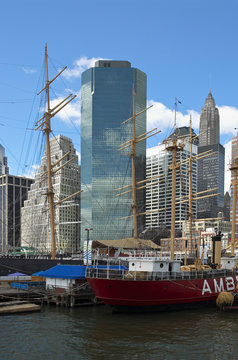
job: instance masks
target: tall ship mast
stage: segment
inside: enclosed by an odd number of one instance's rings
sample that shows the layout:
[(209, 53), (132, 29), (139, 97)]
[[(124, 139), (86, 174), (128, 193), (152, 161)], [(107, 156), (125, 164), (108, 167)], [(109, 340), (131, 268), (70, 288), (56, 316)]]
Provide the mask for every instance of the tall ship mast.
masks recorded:
[[(171, 225), (170, 246), (170, 259), (174, 261), (174, 254), (175, 232), (175, 221), (176, 199), (176, 171), (179, 167), (180, 165), (176, 163), (177, 159), (177, 153), (182, 150), (184, 146), (182, 142), (178, 140), (176, 134), (174, 133), (173, 139), (168, 141), (165, 141), (166, 147), (165, 149), (170, 152), (172, 152), (172, 163), (170, 168), (172, 172), (172, 184), (171, 205)], [(177, 98), (175, 98), (175, 111), (174, 128), (176, 128), (176, 116), (177, 102)]]
[[(211, 150), (193, 156), (192, 146), (194, 141), (199, 135), (193, 136), (192, 131), (192, 117), (190, 113), (189, 134), (189, 144), (190, 148), (189, 153), (189, 158), (185, 161), (188, 161), (188, 166), (189, 188), (189, 194), (184, 197), (186, 198), (182, 201), (188, 202), (188, 224), (189, 232), (188, 241), (186, 241), (185, 248), (184, 265), (187, 265), (187, 253), (192, 254), (193, 250), (193, 223), (196, 221), (201, 221), (201, 219), (195, 220), (193, 214), (193, 207), (192, 205), (194, 201), (211, 197), (218, 195), (218, 193), (214, 193), (218, 188), (213, 188), (199, 192), (193, 193), (192, 190), (192, 171), (193, 173), (192, 166), (193, 162), (197, 162), (199, 160), (210, 156), (215, 153)], [(208, 220), (215, 220), (218, 218), (211, 218)], [(199, 252), (198, 250), (197, 259), (199, 256)]]
[[(234, 257), (235, 255), (235, 236), (236, 228), (237, 208), (237, 189), (238, 181), (237, 183), (238, 175), (238, 158), (235, 158), (230, 170), (233, 171), (233, 178), (232, 182), (233, 188), (233, 197), (232, 216), (232, 228), (231, 247), (231, 256)], [(236, 263), (236, 267), (238, 264), (238, 260)]]
[[(174, 124), (173, 128), (175, 132), (162, 142), (165, 146), (165, 150), (171, 153), (172, 160), (169, 169), (172, 173), (171, 180), (171, 220), (170, 243), (170, 258), (174, 260), (175, 250), (175, 234), (176, 206), (182, 203), (188, 203), (188, 225), (189, 229), (188, 240), (185, 241), (184, 258), (184, 265), (187, 265), (187, 255), (193, 255), (193, 230), (192, 232), (194, 218), (193, 213), (193, 202), (198, 200), (217, 195), (218, 194), (206, 194), (218, 189), (216, 187), (208, 190), (202, 191), (198, 193), (194, 191), (192, 183), (192, 164), (205, 157), (209, 156), (214, 153), (210, 150), (199, 154), (193, 155), (193, 144), (198, 135), (193, 135), (192, 128), (192, 117), (190, 114), (189, 133), (188, 142), (189, 146), (186, 151), (189, 151), (189, 157), (183, 160), (178, 156), (179, 152), (183, 151), (186, 144), (186, 137), (179, 134), (179, 128), (177, 128), (176, 119), (177, 104), (178, 100), (175, 96), (175, 107)], [(188, 194), (181, 197), (177, 197), (176, 190), (176, 180), (178, 176), (177, 171), (186, 164), (188, 175)]]
[(50, 135), (52, 131), (51, 126), (51, 118), (53, 117), (69, 103), (77, 96), (71, 94), (69, 95), (55, 106), (51, 109), (50, 102), (50, 85), (53, 81), (57, 79), (67, 67), (64, 67), (53, 79), (49, 80), (48, 62), (47, 43), (45, 46), (45, 56), (46, 78), (46, 82), (44, 88), (38, 92), (38, 95), (45, 90), (47, 99), (46, 110), (43, 117), (39, 119), (36, 123), (36, 130), (41, 130), (45, 133), (46, 139), (47, 172), (46, 170), (48, 185), (48, 189), (46, 194), (48, 199), (49, 208), (51, 243), (51, 258), (54, 259), (56, 258), (56, 251), (55, 228), (55, 206), (60, 204), (70, 199), (75, 196), (81, 192), (81, 190), (61, 200), (56, 203), (54, 202), (53, 179), (53, 175), (63, 167), (73, 160), (73, 159), (68, 160), (63, 164), (59, 166), (60, 162), (66, 158), (70, 154), (68, 153), (66, 154), (56, 162), (52, 165), (51, 160)]
[[(146, 139), (159, 133), (156, 128), (148, 132), (142, 134), (136, 137), (136, 133), (135, 128), (136, 117), (140, 115), (152, 107), (152, 105), (144, 109), (136, 114), (135, 111), (135, 94), (134, 85), (133, 83), (132, 98), (132, 117), (123, 122), (122, 121), (122, 125), (126, 124), (127, 122), (132, 121), (132, 139), (123, 144), (119, 146), (119, 151), (129, 148), (131, 149), (130, 154), (131, 159), (132, 177), (132, 181), (131, 185), (116, 189), (118, 191), (127, 188), (131, 188), (124, 192), (118, 194), (115, 196), (119, 196), (129, 193), (127, 192), (132, 192), (132, 206), (133, 228), (133, 236), (136, 240), (138, 237), (137, 216), (141, 216), (146, 214), (146, 212), (140, 213), (137, 212), (136, 194), (137, 190), (140, 190), (146, 187), (148, 185), (141, 185), (144, 183), (148, 182), (150, 179), (143, 180), (139, 182), (136, 182), (135, 164), (136, 148), (136, 144), (142, 141), (145, 141)], [(122, 219), (129, 218), (127, 217)]]

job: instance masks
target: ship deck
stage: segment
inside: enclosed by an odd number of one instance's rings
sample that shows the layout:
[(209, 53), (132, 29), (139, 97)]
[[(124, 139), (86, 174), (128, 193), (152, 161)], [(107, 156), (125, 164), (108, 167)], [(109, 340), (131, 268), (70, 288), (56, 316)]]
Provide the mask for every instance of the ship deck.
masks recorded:
[(152, 281), (163, 280), (179, 280), (202, 279), (217, 278), (238, 275), (238, 270), (217, 269), (196, 271), (164, 272), (150, 272), (130, 271), (123, 269), (118, 270), (106, 269), (88, 268), (86, 274), (86, 278), (108, 279), (133, 280), (139, 281), (139, 280), (143, 281), (148, 280)]

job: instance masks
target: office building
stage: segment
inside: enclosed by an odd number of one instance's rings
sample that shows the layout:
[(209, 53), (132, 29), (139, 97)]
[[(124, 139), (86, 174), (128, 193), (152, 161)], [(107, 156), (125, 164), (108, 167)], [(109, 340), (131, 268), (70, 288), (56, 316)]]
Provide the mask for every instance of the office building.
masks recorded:
[[(99, 240), (108, 239), (117, 239), (131, 237), (133, 233), (133, 222), (131, 217), (123, 220), (120, 218), (132, 215), (132, 192), (117, 197), (115, 189), (131, 185), (132, 181), (131, 168), (130, 151), (127, 147), (120, 153), (117, 147), (132, 138), (132, 122), (130, 121), (123, 125), (121, 123), (132, 116), (132, 92), (134, 83), (135, 95), (135, 112), (138, 113), (146, 107), (146, 74), (135, 68), (127, 61), (98, 60), (94, 67), (87, 70), (82, 74), (82, 83), (81, 92), (82, 96), (81, 133), (81, 183), (83, 191), (81, 197), (81, 217), (82, 221), (81, 232), (82, 242), (86, 237), (85, 228), (94, 228), (90, 232), (90, 238)], [(136, 156), (135, 160), (136, 170), (136, 177), (138, 181), (145, 179), (146, 149), (145, 141), (136, 144)], [(136, 118), (136, 137), (146, 132), (146, 112)], [(142, 212), (145, 207), (145, 191), (143, 189), (137, 192), (137, 199), (138, 211)], [(144, 229), (144, 218), (140, 216), (138, 220), (138, 234)]]
[(30, 187), (34, 180), (28, 178), (5, 174), (0, 176), (0, 218), (1, 222), (0, 227), (0, 251), (3, 255), (21, 245), (20, 244), (21, 221), (20, 217), (21, 213), (21, 208), (27, 198), (27, 193)]
[(224, 218), (226, 221), (230, 221), (230, 217), (231, 203), (231, 197), (228, 191), (227, 191), (224, 196), (224, 210), (223, 212)]
[(0, 175), (9, 174), (9, 169), (7, 165), (7, 157), (5, 155), (5, 149), (0, 143)]
[[(165, 226), (170, 229), (171, 227), (171, 208), (172, 186), (172, 172), (170, 168), (172, 161), (172, 153), (165, 150), (166, 144), (164, 143), (151, 148), (147, 148), (146, 179), (155, 178), (147, 183), (149, 185), (146, 189), (146, 211), (151, 213), (146, 214), (146, 228), (162, 228)], [(177, 161), (178, 165), (182, 161), (181, 167), (176, 170), (176, 198), (179, 201), (176, 201), (175, 219), (175, 228), (182, 230), (182, 220), (188, 220), (189, 203), (185, 201), (188, 197), (189, 191), (189, 184), (188, 161), (185, 160), (190, 157), (189, 131), (189, 127), (180, 127), (166, 140), (166, 143), (175, 136), (177, 139), (181, 138), (181, 142), (185, 143), (183, 150), (177, 152)], [(197, 193), (197, 162), (192, 162), (192, 193)], [(192, 154), (197, 156), (198, 148), (198, 142), (196, 137), (192, 145)], [(195, 200), (192, 204), (193, 217), (196, 218), (197, 212), (197, 205)], [(163, 209), (159, 211), (155, 211), (158, 209)], [(193, 136), (196, 135), (193, 131)]]
[[(198, 191), (202, 197), (204, 195), (219, 194), (214, 196), (209, 197), (198, 200), (198, 218), (213, 218), (217, 217), (219, 212), (224, 210), (224, 172), (225, 152), (224, 147), (220, 144), (219, 115), (218, 109), (216, 107), (214, 99), (210, 91), (205, 101), (205, 105), (202, 109), (200, 120), (199, 147), (198, 152), (200, 154), (211, 151), (211, 155), (201, 158), (198, 162)], [(206, 190), (212, 190), (209, 192)]]
[(205, 101), (205, 105), (202, 108), (200, 119), (199, 136), (199, 146), (206, 146), (210, 145), (219, 144), (220, 140), (220, 121), (218, 108), (216, 108), (215, 102), (213, 97), (211, 91), (210, 91)]
[[(80, 190), (80, 168), (77, 155), (71, 139), (61, 135), (58, 135), (50, 140), (51, 154), (51, 164), (58, 163), (53, 169), (53, 185), (55, 209), (55, 224), (56, 252), (59, 254), (74, 253), (79, 250), (80, 238), (80, 194), (58, 205), (57, 202)], [(48, 186), (47, 173), (46, 175), (47, 165), (46, 152), (42, 159), (35, 177), (35, 181), (28, 193), (28, 198), (24, 203), (22, 210), (21, 217), (22, 224), (21, 229), (21, 240), (22, 246), (32, 246), (40, 253), (48, 254), (51, 253), (51, 237), (50, 230), (49, 207), (47, 198)], [(74, 159), (63, 167), (60, 167), (70, 159)], [(67, 157), (60, 161), (59, 160), (69, 152)]]

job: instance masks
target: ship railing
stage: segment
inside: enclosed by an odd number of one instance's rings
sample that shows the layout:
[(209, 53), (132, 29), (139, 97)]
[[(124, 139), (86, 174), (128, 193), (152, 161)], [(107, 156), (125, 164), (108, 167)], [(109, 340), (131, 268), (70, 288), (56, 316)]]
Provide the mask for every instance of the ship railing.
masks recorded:
[(169, 258), (170, 254), (170, 252), (166, 251), (157, 250), (153, 250), (137, 249), (138, 250), (128, 251), (128, 258), (156, 258)]
[(204, 279), (218, 277), (225, 277), (234, 275), (234, 271), (233, 273), (232, 270), (219, 270), (213, 269), (215, 270), (205, 271), (198, 271), (178, 272), (159, 272), (147, 273), (147, 280), (179, 280), (198, 279)]
[(204, 279), (214, 277), (221, 277), (230, 276), (234, 274), (231, 270), (212, 270), (210, 271), (198, 271), (178, 272), (158, 272), (152, 273), (150, 277), (148, 277), (152, 279), (150, 280), (177, 280), (198, 279)]
[(204, 279), (218, 277), (225, 277), (234, 275), (238, 275), (237, 270), (235, 273), (231, 270), (223, 270), (219, 269), (199, 271), (191, 271), (171, 272), (167, 271), (159, 272), (144, 272), (130, 271), (123, 269), (112, 269), (108, 268), (104, 269), (94, 268), (87, 268), (86, 277), (92, 278), (111, 279), (141, 280), (179, 280), (200, 279)]
[(104, 269), (94, 268), (87, 268), (86, 271), (86, 277), (95, 278), (121, 279), (124, 279), (125, 275), (125, 269), (112, 269), (108, 268)]

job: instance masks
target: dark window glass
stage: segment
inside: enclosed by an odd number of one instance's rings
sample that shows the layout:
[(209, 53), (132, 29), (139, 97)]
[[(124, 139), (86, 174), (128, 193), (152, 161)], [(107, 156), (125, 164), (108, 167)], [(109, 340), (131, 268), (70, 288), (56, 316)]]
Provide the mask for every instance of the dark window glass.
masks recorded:
[(8, 244), (12, 246), (14, 246), (13, 240), (14, 222), (14, 214), (13, 197), (13, 187), (14, 186), (10, 185), (8, 187)]
[[(82, 110), (81, 141), (82, 145), (81, 154), (82, 158), (81, 163), (82, 193), (81, 197), (82, 241), (86, 238), (86, 228), (93, 223), (93, 229), (89, 236), (97, 239), (115, 239), (131, 237), (133, 228), (132, 217), (125, 220), (119, 219), (131, 215), (132, 194), (129, 192), (123, 196), (116, 197), (115, 188), (131, 185), (131, 165), (130, 158), (125, 156), (129, 149), (124, 150), (122, 156), (118, 151), (118, 146), (132, 138), (132, 127), (130, 121), (123, 126), (120, 124), (132, 116), (132, 88), (134, 82), (136, 91), (135, 108), (137, 113), (146, 107), (146, 75), (137, 69), (129, 68), (113, 68), (109, 69), (105, 62), (105, 67), (90, 69), (82, 75)], [(145, 142), (141, 142), (136, 145), (136, 157), (135, 161), (137, 181), (145, 180), (145, 157), (146, 151)], [(136, 137), (146, 132), (146, 116), (144, 112), (136, 121)], [(145, 201), (145, 192), (143, 188), (137, 194), (137, 202), (140, 213), (144, 211)], [(144, 227), (144, 216), (138, 218), (138, 231), (142, 231)]]

